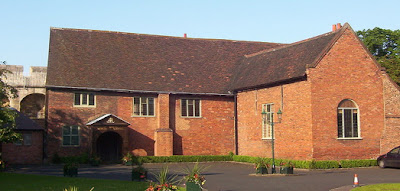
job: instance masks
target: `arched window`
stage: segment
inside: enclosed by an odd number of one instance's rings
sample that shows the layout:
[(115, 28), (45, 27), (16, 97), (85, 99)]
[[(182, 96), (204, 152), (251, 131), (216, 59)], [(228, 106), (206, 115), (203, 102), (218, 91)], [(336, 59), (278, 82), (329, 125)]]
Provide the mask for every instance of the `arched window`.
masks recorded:
[(352, 100), (346, 99), (340, 102), (338, 106), (337, 113), (338, 134), (338, 138), (359, 138), (360, 136), (359, 119), (359, 110), (356, 104)]

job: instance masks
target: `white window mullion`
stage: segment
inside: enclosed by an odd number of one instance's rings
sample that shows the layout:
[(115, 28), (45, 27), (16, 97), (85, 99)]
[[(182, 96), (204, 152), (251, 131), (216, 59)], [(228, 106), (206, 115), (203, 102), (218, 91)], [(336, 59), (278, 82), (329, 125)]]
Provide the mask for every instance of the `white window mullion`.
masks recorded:
[(344, 115), (345, 117), (344, 109), (341, 109), (342, 113), (342, 117), (341, 115), (342, 119), (342, 138), (346, 137), (345, 136), (345, 119)]
[(195, 100), (193, 100), (192, 104), (193, 102), (193, 108), (192, 106), (193, 112), (193, 116), (191, 117), (195, 117)]
[(351, 119), (351, 128), (350, 126), (351, 130), (351, 134), (352, 132), (351, 136), (354, 137), (354, 128), (353, 124), (354, 126), (353, 119), (353, 109), (350, 109)]
[(189, 102), (186, 98), (185, 102), (186, 100), (186, 116), (189, 117), (190, 117), (189, 114)]
[(143, 114), (142, 103), (142, 99), (144, 98), (140, 97), (139, 100), (139, 116), (142, 116)]

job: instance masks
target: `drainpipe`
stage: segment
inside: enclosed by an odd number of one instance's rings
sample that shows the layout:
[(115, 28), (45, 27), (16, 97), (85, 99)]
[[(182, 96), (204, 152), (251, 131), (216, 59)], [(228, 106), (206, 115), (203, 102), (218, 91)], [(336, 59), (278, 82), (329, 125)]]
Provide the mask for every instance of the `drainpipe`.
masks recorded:
[(234, 93), (234, 139), (235, 151), (235, 155), (236, 155), (240, 154), (238, 152), (238, 137), (237, 116), (238, 116), (237, 113), (237, 93)]

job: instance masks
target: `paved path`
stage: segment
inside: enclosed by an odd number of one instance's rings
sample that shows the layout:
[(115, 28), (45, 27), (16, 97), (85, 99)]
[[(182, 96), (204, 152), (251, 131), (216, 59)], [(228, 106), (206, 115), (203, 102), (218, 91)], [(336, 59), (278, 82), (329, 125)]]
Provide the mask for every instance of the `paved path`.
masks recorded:
[[(204, 174), (206, 177), (206, 188), (210, 191), (250, 191), (254, 190), (295, 191), (326, 191), (330, 190), (335, 191), (349, 191), (352, 187), (354, 174), (358, 174), (358, 178), (361, 185), (381, 183), (391, 183), (400, 182), (400, 169), (380, 169), (376, 167), (368, 168), (343, 169), (321, 170), (310, 170), (295, 169), (295, 176), (249, 176), (254, 172), (253, 165), (229, 162), (210, 162), (201, 164), (211, 167)], [(104, 165), (99, 167), (83, 166), (79, 168), (79, 177), (107, 179), (130, 180), (130, 167), (121, 165)], [(17, 173), (42, 174), (62, 176), (62, 166), (58, 165), (50, 165), (46, 166), (15, 166), (11, 171)], [(170, 170), (182, 177), (181, 169), (187, 165), (191, 166), (194, 163), (171, 163), (167, 164)], [(158, 172), (164, 164), (146, 164), (143, 166), (151, 172)], [(150, 175), (149, 179), (154, 179)]]

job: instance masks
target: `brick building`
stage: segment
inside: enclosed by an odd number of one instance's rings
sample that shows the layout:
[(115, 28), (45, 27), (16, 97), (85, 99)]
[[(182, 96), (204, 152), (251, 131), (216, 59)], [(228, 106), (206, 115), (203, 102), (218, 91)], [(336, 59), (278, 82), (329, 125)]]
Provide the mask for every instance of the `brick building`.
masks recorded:
[(1, 143), (1, 148), (0, 152), (2, 155), (2, 160), (6, 161), (10, 164), (41, 164), (43, 159), (43, 145), (44, 141), (43, 140), (44, 128), (35, 121), (31, 119), (27, 116), (20, 112), (16, 110), (17, 114), (16, 121), (16, 127), (15, 131), (21, 134), (22, 140), (14, 143)]
[[(186, 38), (78, 29), (52, 28), (50, 32), (50, 48), (46, 88), (47, 158), (57, 153), (61, 156), (76, 155), (86, 152), (99, 154), (105, 161), (115, 161), (128, 151), (140, 155), (166, 156), (171, 155), (221, 155), (233, 151), (240, 155), (271, 157), (272, 120), (275, 116), (275, 153), (277, 158), (309, 160), (365, 159), (374, 158), (400, 143), (396, 138), (400, 133), (398, 128), (400, 112), (399, 102), (400, 88), (393, 83), (358, 38), (350, 26), (346, 24), (342, 27), (338, 24), (332, 32), (291, 44)], [(280, 124), (277, 119), (277, 110), (282, 112)]]
[(12, 144), (0, 143), (0, 148), (1, 158), (9, 163), (18, 164), (42, 164), (44, 144), (43, 137), (44, 130), (45, 96), (45, 91), (46, 71), (47, 67), (34, 66), (30, 67), (29, 76), (24, 76), (24, 70), (23, 66), (13, 65), (0, 65), (0, 69), (6, 69), (12, 73), (6, 73), (4, 78), (2, 80), (18, 90), (18, 97), (5, 100), (7, 106), (11, 107), (20, 112), (16, 120), (16, 131), (22, 134), (23, 141)]

